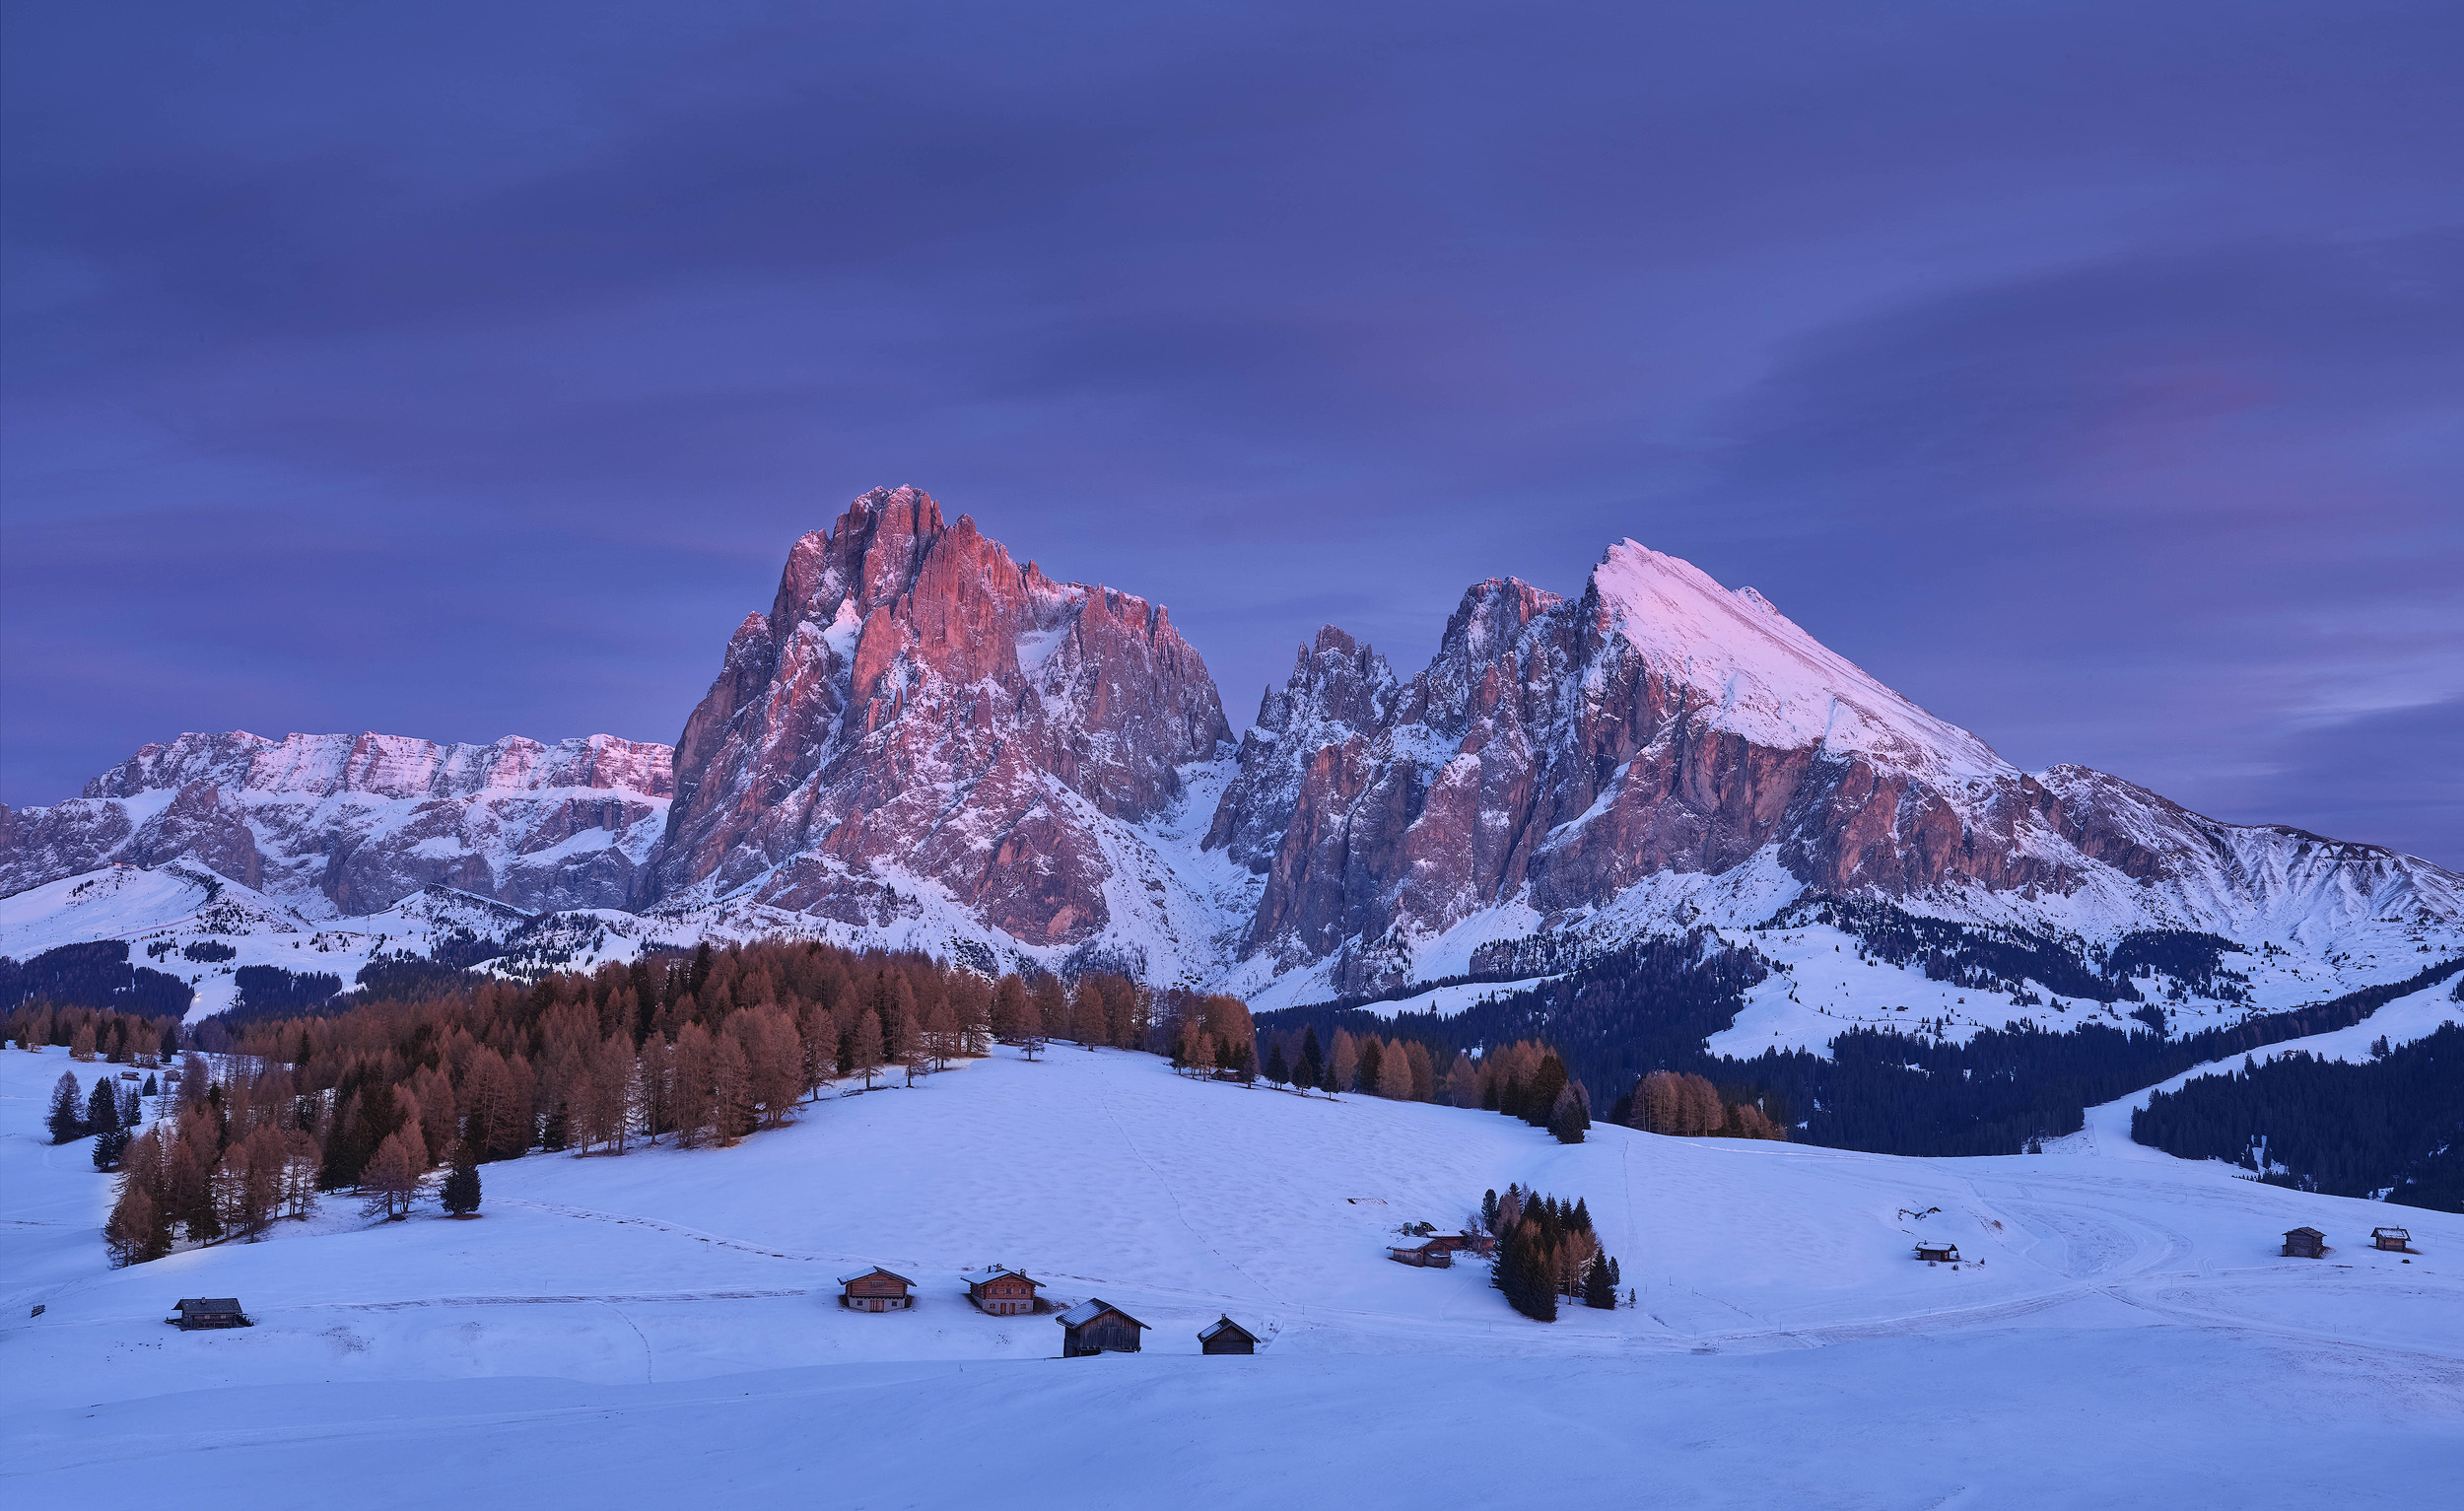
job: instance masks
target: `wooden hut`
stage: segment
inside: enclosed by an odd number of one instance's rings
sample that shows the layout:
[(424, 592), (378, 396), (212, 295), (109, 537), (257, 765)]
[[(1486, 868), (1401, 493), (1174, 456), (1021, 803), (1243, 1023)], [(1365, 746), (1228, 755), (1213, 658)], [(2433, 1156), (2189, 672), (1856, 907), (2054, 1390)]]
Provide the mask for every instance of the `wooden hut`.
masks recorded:
[(1390, 1258), (1396, 1262), (1422, 1268), (1451, 1268), (1453, 1251), (1443, 1239), (1430, 1239), (1414, 1245), (1389, 1247)]
[(2282, 1254), (2286, 1257), (2321, 1258), (2326, 1250), (2323, 1233), (2313, 1227), (2303, 1226), (2287, 1232), (2284, 1236)]
[(1202, 1354), (1245, 1355), (1254, 1354), (1260, 1339), (1226, 1315), (1220, 1317), (1218, 1322), (1205, 1328), (1198, 1335)]
[(1090, 1356), (1107, 1351), (1140, 1352), (1141, 1342), (1139, 1335), (1147, 1326), (1099, 1298), (1091, 1298), (1060, 1314), (1057, 1320), (1064, 1331), (1062, 1357)]
[(2373, 1229), (2371, 1235), (2374, 1249), (2390, 1252), (2411, 1253), (2408, 1229), (2382, 1226)]
[(876, 1313), (913, 1307), (912, 1280), (882, 1268), (876, 1267), (839, 1276), (842, 1287), (841, 1305), (849, 1309)]
[(235, 1298), (189, 1298), (178, 1301), (166, 1322), (187, 1330), (248, 1327), (252, 1325), (242, 1312), (240, 1302)]
[(1919, 1241), (1915, 1246), (1916, 1259), (1930, 1263), (1958, 1263), (1959, 1255), (1955, 1245), (1948, 1242), (1928, 1241)]
[(1042, 1283), (998, 1264), (964, 1272), (970, 1298), (980, 1311), (998, 1316), (1022, 1315), (1034, 1312), (1038, 1304), (1035, 1293)]
[(1495, 1258), (1496, 1241), (1493, 1236), (1483, 1233), (1465, 1232), (1452, 1235), (1443, 1235), (1432, 1240), (1432, 1244), (1442, 1246), (1451, 1253), (1470, 1253), (1482, 1258)]

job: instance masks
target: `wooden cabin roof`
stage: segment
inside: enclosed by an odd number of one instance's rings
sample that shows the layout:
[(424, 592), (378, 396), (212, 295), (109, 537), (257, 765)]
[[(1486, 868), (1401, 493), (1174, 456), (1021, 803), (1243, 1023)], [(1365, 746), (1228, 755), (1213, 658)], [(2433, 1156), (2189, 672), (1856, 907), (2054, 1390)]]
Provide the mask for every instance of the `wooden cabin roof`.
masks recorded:
[(1044, 1282), (1037, 1282), (1023, 1272), (1002, 1265), (992, 1265), (962, 1271), (962, 1279), (971, 1286), (978, 1286), (1002, 1277), (1011, 1277), (1022, 1281), (1034, 1288), (1042, 1288)]
[(238, 1312), (241, 1310), (240, 1303), (235, 1298), (190, 1298), (177, 1301), (174, 1310), (184, 1311), (193, 1310), (208, 1312)]
[(1198, 1336), (1202, 1342), (1211, 1340), (1227, 1332), (1239, 1335), (1254, 1343), (1260, 1341), (1256, 1335), (1225, 1315), (1220, 1317), (1218, 1322), (1203, 1328)]
[(2285, 1235), (2288, 1239), (2299, 1236), (2305, 1236), (2316, 1239), (2323, 1239), (2326, 1235), (2313, 1227), (2303, 1226), (2287, 1231)]
[(844, 1285), (878, 1274), (912, 1285), (917, 1282), (905, 1276), (877, 1266), (839, 1275), (838, 1282)]
[(2372, 1230), (2372, 1237), (2392, 1237), (2409, 1241), (2409, 1231), (2400, 1227), (2379, 1227)]
[(1112, 1312), (1138, 1329), (1148, 1329), (1146, 1325), (1119, 1308), (1098, 1298), (1090, 1298), (1058, 1315), (1057, 1320), (1061, 1325), (1070, 1328), (1081, 1327), (1106, 1312)]

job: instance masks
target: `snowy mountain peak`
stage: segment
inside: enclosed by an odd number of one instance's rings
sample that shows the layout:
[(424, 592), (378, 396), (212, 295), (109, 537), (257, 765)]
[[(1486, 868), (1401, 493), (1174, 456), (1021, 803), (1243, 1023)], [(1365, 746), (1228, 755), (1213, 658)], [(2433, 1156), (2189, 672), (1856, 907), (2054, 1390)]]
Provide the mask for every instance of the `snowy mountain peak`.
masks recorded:
[(1659, 678), (1691, 691), (1687, 716), (1774, 749), (1819, 748), (1826, 753), (1853, 753), (1887, 767), (1951, 784), (2016, 775), (1980, 738), (1923, 710), (1815, 640), (1751, 587), (1729, 590), (1692, 564), (1625, 539), (1610, 547), (1591, 576), (1589, 591), (1601, 626), (1624, 639)]

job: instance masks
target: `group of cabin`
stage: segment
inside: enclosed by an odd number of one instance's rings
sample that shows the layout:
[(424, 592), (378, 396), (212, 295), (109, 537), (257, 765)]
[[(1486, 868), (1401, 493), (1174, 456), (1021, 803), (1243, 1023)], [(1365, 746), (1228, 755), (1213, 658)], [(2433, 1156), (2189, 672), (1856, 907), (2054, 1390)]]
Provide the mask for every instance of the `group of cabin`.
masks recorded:
[(1457, 1253), (1468, 1252), (1483, 1258), (1494, 1258), (1496, 1240), (1488, 1234), (1467, 1233), (1433, 1237), (1414, 1245), (1389, 1246), (1389, 1256), (1395, 1262), (1421, 1268), (1451, 1268)]
[[(2285, 1232), (2282, 1253), (2283, 1257), (2322, 1258), (2328, 1250), (2324, 1233), (2312, 1227), (2303, 1226)], [(2380, 1251), (2412, 1254), (2420, 1252), (2411, 1248), (2409, 1230), (2399, 1227), (2382, 1226), (2372, 1229), (2371, 1246)]]
[[(1062, 1357), (1142, 1351), (1140, 1336), (1149, 1327), (1102, 1298), (1091, 1298), (1061, 1313), (1056, 1319), (1063, 1330)], [(963, 1272), (971, 1302), (989, 1315), (1010, 1316), (1032, 1314), (1042, 1303), (1035, 1293), (1044, 1284), (1008, 1267), (994, 1265)], [(877, 1266), (840, 1276), (843, 1308), (873, 1313), (911, 1309), (915, 1280)], [(1202, 1354), (1254, 1354), (1260, 1339), (1226, 1315), (1198, 1334)]]
[[(993, 1265), (962, 1273), (971, 1303), (989, 1315), (1006, 1316), (1031, 1314), (1042, 1305), (1035, 1293), (1043, 1284), (1005, 1266)], [(876, 1313), (910, 1309), (914, 1305), (916, 1280), (880, 1267), (872, 1267), (838, 1277), (842, 1288), (841, 1305), (847, 1309)]]

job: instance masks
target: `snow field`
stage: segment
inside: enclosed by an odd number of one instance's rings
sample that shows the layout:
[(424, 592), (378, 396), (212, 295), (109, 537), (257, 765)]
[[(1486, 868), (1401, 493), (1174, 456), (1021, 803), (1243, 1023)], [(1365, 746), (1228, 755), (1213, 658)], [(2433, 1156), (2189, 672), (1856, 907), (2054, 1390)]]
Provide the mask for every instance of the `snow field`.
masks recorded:
[[(1382, 1506), (1439, 1491), (1518, 1499), (1518, 1465), (1560, 1464), (1571, 1487), (1665, 1485), (1673, 1504), (1729, 1504), (1742, 1485), (1797, 1503), (2058, 1505), (2170, 1485), (2194, 1504), (2332, 1489), (2346, 1500), (2424, 1498), (2464, 1449), (2464, 1217), (2285, 1192), (2151, 1152), (1924, 1161), (1748, 1141), (1669, 1139), (1608, 1128), (1573, 1148), (1497, 1115), (1182, 1080), (1154, 1058), (1061, 1046), (1036, 1065), (1003, 1053), (917, 1087), (823, 1100), (798, 1125), (724, 1148), (490, 1164), (482, 1218), (367, 1225), (336, 1196), (319, 1221), (113, 1272), (97, 1238), (110, 1191), (78, 1144), (45, 1146), (38, 1123), (66, 1053), (0, 1053), (0, 1487), (17, 1504), (60, 1504), (98, 1464), (158, 1466), (212, 1504), (299, 1504), (373, 1454), (421, 1468), (354, 1498), (566, 1501), (582, 1487), (619, 1506), (795, 1483), (856, 1505), (1136, 1504), (1174, 1493), (1220, 1505), (1336, 1496)], [(1535, 1325), (1508, 1312), (1478, 1265), (1420, 1271), (1383, 1258), (1401, 1222), (1455, 1224), (1483, 1189), (1516, 1181), (1586, 1202), (1640, 1305)], [(991, 1260), (1023, 1268), (1063, 1303), (1099, 1293), (1152, 1325), (1142, 1357), (1061, 1362), (1051, 1317), (987, 1318), (966, 1305), (956, 1273)], [(870, 1262), (921, 1281), (916, 1311), (872, 1317), (838, 1309), (833, 1275)], [(172, 1299), (237, 1293), (256, 1328), (183, 1335), (160, 1321)], [(1257, 1359), (1197, 1359), (1196, 1330), (1225, 1311), (1268, 1339)], [(2306, 1221), (2330, 1233), (2329, 1263), (2276, 1258), (2281, 1230)], [(2369, 1226), (2393, 1220), (2417, 1235), (2413, 1264), (2362, 1248)], [(1917, 1235), (1958, 1243), (1958, 1270), (1914, 1262)]]

